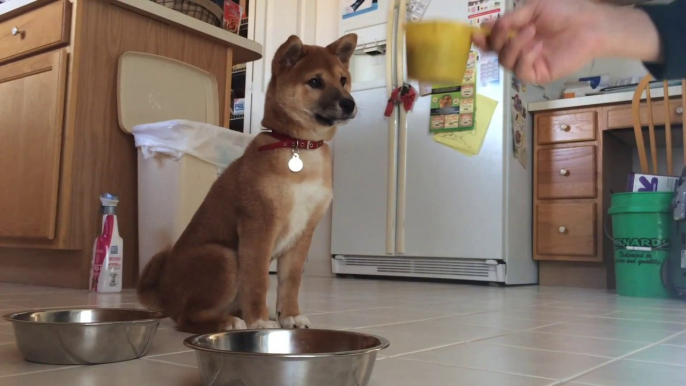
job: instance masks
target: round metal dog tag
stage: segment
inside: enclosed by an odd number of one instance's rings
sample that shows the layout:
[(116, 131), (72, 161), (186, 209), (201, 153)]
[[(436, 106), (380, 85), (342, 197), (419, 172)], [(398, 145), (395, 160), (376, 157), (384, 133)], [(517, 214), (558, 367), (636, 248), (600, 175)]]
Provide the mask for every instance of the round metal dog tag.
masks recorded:
[(294, 153), (292, 158), (289, 161), (288, 165), (289, 169), (293, 172), (298, 172), (302, 170), (304, 165), (301, 159), (300, 158), (298, 153)]

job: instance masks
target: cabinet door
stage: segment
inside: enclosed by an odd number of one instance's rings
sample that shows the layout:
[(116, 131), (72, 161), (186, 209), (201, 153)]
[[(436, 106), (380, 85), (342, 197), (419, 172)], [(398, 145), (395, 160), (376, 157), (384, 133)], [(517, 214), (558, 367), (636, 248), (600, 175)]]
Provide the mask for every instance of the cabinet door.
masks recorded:
[(0, 66), (0, 166), (0, 237), (11, 238), (53, 239), (55, 231), (64, 105), (65, 93), (67, 52), (60, 50)]

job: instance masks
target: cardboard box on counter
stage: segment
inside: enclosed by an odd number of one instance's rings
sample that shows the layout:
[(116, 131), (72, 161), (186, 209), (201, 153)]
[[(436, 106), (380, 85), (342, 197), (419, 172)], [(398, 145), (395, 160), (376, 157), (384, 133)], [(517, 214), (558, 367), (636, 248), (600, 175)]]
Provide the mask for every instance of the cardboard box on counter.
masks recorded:
[(680, 177), (664, 176), (647, 174), (629, 173), (627, 192), (666, 192), (675, 191), (679, 183)]

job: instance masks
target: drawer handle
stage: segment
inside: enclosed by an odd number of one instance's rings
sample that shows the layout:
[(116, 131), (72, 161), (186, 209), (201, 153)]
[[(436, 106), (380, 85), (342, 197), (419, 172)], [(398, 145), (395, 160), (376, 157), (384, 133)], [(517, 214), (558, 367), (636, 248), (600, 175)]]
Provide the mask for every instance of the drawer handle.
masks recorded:
[(677, 115), (679, 115), (683, 114), (683, 107), (677, 107), (676, 112)]
[(571, 128), (570, 126), (566, 124), (562, 124), (560, 127), (562, 131), (568, 132), (572, 129)]
[(570, 175), (570, 174), (569, 170), (565, 169), (560, 169), (560, 175), (564, 176), (566, 177)]
[(17, 36), (18, 35), (23, 36), (24, 32), (24, 31), (19, 30), (19, 28), (15, 26), (15, 27), (12, 28), (11, 33), (13, 36)]
[(567, 230), (564, 226), (560, 226), (558, 230), (560, 234), (564, 234), (568, 231)]

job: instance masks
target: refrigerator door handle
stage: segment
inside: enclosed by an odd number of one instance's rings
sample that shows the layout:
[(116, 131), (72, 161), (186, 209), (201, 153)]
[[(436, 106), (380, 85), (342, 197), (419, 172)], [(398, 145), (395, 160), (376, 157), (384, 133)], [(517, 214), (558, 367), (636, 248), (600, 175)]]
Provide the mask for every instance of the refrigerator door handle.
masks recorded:
[[(402, 108), (398, 108), (399, 114), (397, 160), (398, 169), (397, 176), (397, 194), (396, 217), (396, 244), (395, 246), (396, 254), (405, 254), (405, 225), (406, 203), (407, 159), (407, 112)], [(407, 0), (400, 0), (399, 9), (396, 22), (397, 22), (395, 44), (396, 44), (395, 59), (396, 82), (399, 86), (405, 84), (405, 45), (404, 34), (407, 10)]]
[[(386, 237), (386, 253), (390, 255), (395, 254), (396, 234), (396, 203), (397, 181), (397, 126), (398, 122), (397, 118), (397, 114), (393, 114), (387, 118), (388, 130), (388, 161), (387, 170), (388, 174), (387, 183)], [(395, 68), (395, 54), (397, 46), (396, 39), (396, 19), (398, 0), (394, 0), (389, 6), (389, 15), (387, 25), (386, 81), (387, 95), (389, 100), (393, 91), (397, 86)]]

